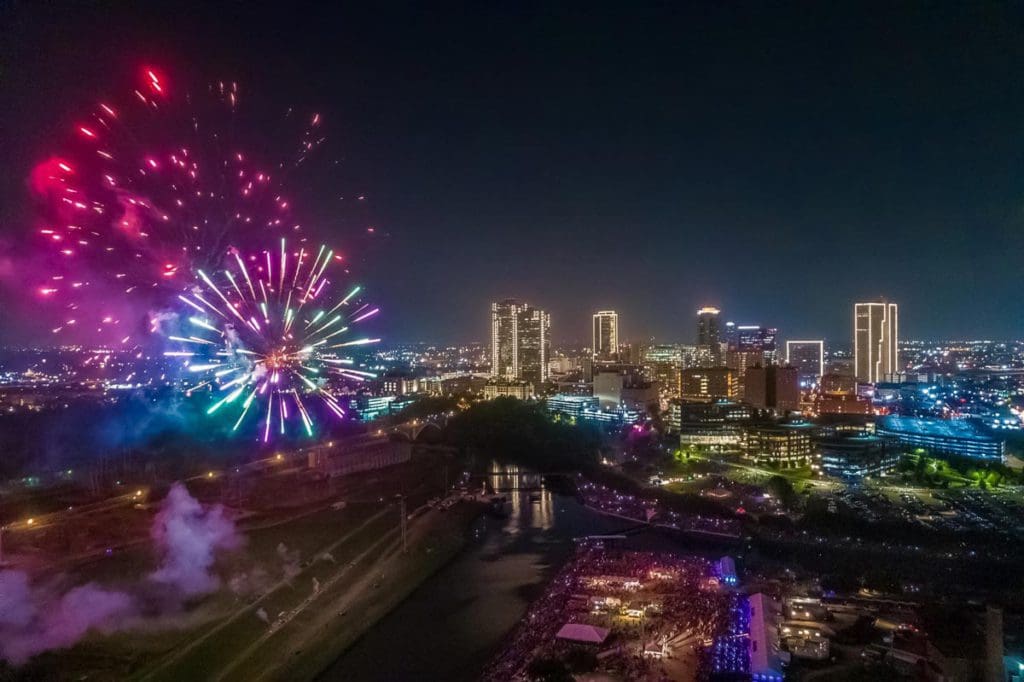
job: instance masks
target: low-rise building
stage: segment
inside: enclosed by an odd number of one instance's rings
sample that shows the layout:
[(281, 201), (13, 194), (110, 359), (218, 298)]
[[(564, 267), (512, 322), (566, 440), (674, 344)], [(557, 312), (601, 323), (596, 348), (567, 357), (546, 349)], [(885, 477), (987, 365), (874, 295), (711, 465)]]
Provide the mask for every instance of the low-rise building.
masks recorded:
[(743, 427), (741, 449), (744, 457), (758, 464), (764, 464), (778, 468), (796, 468), (810, 465), (815, 452), (812, 440), (813, 426), (806, 422), (752, 424)]
[(683, 400), (708, 401), (721, 398), (728, 399), (734, 399), (738, 397), (738, 376), (735, 370), (725, 367), (708, 367), (704, 368), (691, 368), (681, 371), (681, 392)]
[(879, 435), (893, 437), (902, 447), (910, 449), (922, 449), (934, 456), (957, 456), (988, 460), (1001, 461), (1005, 454), (1005, 440), (982, 425), (971, 420), (950, 420), (915, 418), (900, 416), (888, 416), (881, 419), (875, 428)]
[(509, 397), (516, 398), (520, 400), (528, 400), (534, 397), (534, 388), (533, 384), (527, 381), (519, 380), (493, 380), (487, 382), (484, 386), (484, 399), (491, 400), (500, 397)]
[(849, 480), (858, 480), (868, 476), (876, 476), (884, 474), (896, 468), (900, 459), (900, 454), (889, 439), (865, 433), (844, 433), (846, 434), (818, 437), (816, 441), (821, 457), (822, 470), (829, 475)]

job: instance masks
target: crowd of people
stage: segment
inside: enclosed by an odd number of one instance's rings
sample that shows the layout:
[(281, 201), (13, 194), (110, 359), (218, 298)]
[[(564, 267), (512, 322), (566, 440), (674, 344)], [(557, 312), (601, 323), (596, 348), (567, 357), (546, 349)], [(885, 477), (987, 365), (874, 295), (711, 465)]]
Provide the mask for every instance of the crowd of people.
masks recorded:
[(712, 674), (739, 673), (748, 673), (750, 669), (750, 659), (748, 645), (750, 621), (749, 605), (745, 596), (730, 593), (726, 619), (726, 628), (715, 637), (708, 653), (708, 668)]
[[(573, 665), (586, 665), (626, 679), (660, 679), (664, 674), (665, 657), (679, 657), (691, 651), (702, 653), (737, 628), (736, 597), (720, 585), (710, 562), (702, 558), (661, 553), (620, 551), (594, 541), (581, 543), (576, 554), (555, 578), (544, 595), (531, 606), (520, 625), (486, 673), (485, 680), (521, 679), (536, 659), (566, 661)], [(607, 639), (588, 645), (555, 637), (566, 623), (586, 625), (609, 631)], [(720, 655), (700, 655), (698, 664), (706, 674)]]

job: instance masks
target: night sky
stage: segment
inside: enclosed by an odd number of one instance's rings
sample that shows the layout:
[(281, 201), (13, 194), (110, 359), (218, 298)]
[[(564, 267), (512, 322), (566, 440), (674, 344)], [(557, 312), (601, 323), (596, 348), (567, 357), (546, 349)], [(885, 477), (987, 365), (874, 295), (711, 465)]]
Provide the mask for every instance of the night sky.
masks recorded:
[[(184, 3), (75, 3), (71, 9), (35, 1), (0, 5), (0, 238), (7, 249), (28, 235), (33, 217), (25, 180), (35, 160), (57, 148), (53, 138), (100, 93), (122, 88), (141, 63), (157, 64), (178, 81), (233, 77), (258, 97), (323, 112), (330, 141), (323, 152), (331, 168), (301, 187), (304, 209), (323, 233), (359, 251), (360, 274), (385, 312), (379, 327), (389, 341), (486, 341), (490, 299), (515, 296), (551, 311), (556, 341), (589, 340), (590, 313), (606, 307), (619, 310), (625, 339), (693, 340), (699, 305), (718, 304), (728, 320), (777, 326), (784, 338), (820, 337), (849, 344), (852, 301), (882, 295), (901, 304), (903, 338), (1020, 338), (1024, 319), (1019, 292), (1024, 235), (1024, 9), (1020, 4), (924, 2), (868, 11), (849, 3), (807, 3), (780, 10), (776, 3), (653, 4), (473, 3), (429, 10), (397, 3), (342, 3), (348, 9), (300, 9), (297, 3), (232, 3), (218, 9)], [(0, 339), (48, 342), (36, 315), (27, 320), (8, 277), (0, 298)], [(364, 192), (368, 203), (358, 211), (336, 197)]]

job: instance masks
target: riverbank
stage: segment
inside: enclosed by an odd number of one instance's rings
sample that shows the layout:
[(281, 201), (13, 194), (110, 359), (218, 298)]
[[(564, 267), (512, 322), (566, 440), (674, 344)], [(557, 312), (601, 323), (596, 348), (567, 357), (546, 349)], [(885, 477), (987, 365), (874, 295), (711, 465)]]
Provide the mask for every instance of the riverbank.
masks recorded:
[[(526, 491), (508, 493), (508, 516), (500, 519), (487, 514), (474, 524), (468, 548), (416, 589), (412, 595), (383, 619), (334, 663), (321, 680), (359, 680), (363, 682), (392, 682), (396, 680), (444, 680), (448, 682), (476, 682), (521, 622), (531, 604), (543, 596), (560, 569), (576, 552), (577, 538), (590, 535), (619, 534), (636, 527), (637, 523), (606, 516), (582, 506), (574, 496), (558, 496), (545, 489), (536, 500)], [(624, 547), (641, 551), (674, 551), (680, 544), (663, 533), (643, 527), (620, 543)]]
[(444, 512), (430, 511), (409, 526), (408, 552), (403, 554), (400, 534), (397, 530), (382, 536), (375, 543), (375, 558), (368, 557), (355, 564), (352, 579), (321, 587), (314, 608), (307, 609), (274, 632), (256, 647), (243, 663), (225, 672), (219, 680), (282, 680), (297, 681), (317, 679), (331, 664), (385, 616), (398, 606), (427, 579), (457, 556), (465, 546), (470, 526), (486, 510), (482, 503), (463, 502)]

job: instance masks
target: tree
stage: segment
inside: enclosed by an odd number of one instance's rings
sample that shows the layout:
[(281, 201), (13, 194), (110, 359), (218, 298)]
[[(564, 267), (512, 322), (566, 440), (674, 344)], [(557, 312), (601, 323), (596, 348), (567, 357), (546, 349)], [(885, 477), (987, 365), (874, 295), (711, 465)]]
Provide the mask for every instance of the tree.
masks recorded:
[(794, 489), (790, 481), (784, 477), (779, 475), (773, 475), (768, 480), (766, 486), (769, 492), (785, 506), (788, 508), (795, 504), (797, 497)]

